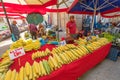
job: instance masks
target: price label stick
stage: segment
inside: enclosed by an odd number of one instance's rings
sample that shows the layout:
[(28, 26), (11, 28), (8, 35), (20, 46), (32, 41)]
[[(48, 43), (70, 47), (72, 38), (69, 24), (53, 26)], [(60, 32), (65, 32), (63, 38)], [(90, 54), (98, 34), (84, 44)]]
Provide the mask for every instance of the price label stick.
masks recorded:
[(19, 66), (21, 65), (20, 58), (18, 58), (18, 62)]

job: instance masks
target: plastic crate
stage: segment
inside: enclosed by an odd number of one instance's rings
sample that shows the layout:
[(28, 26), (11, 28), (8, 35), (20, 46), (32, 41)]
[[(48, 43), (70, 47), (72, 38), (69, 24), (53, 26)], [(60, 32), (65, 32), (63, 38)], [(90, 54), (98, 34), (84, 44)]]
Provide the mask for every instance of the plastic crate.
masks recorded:
[(120, 50), (113, 46), (112, 47), (108, 55), (108, 57), (110, 60), (117, 61), (118, 57), (119, 55), (120, 57)]

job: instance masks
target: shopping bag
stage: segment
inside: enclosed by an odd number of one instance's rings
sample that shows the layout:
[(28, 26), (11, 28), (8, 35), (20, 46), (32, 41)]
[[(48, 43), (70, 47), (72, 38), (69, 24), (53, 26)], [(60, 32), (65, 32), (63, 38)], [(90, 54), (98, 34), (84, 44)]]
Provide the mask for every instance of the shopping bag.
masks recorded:
[(11, 37), (13, 42), (17, 41), (16, 40), (16, 39), (13, 33), (12, 32)]

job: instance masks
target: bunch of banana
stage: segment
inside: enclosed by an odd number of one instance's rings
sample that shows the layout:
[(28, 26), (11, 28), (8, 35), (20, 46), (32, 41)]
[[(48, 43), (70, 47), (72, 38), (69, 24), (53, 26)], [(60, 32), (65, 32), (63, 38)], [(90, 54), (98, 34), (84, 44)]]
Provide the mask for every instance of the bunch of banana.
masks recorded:
[(49, 64), (47, 60), (45, 60), (38, 62), (34, 61), (34, 62), (31, 66), (29, 62), (26, 62), (25, 67), (21, 67), (19, 71), (20, 72), (16, 72), (16, 70), (10, 71), (12, 70), (8, 70), (6, 73), (2, 74), (0, 72), (0, 80), (35, 80), (40, 77), (50, 74), (52, 70), (51, 69)]
[(37, 58), (39, 58), (47, 56), (50, 54), (50, 50), (48, 48), (44, 51), (38, 51), (32, 54), (32, 59), (35, 60)]
[(10, 60), (9, 57), (6, 57), (4, 58), (3, 59), (0, 63), (0, 75), (1, 73), (0, 79), (3, 80), (4, 77), (9, 68), (9, 66), (14, 62)]
[(89, 43), (88, 45), (85, 46), (91, 51), (89, 52), (91, 52), (95, 50)]
[(86, 54), (90, 52), (85, 46), (81, 45), (79, 45), (78, 48), (80, 49)]
[(34, 42), (33, 41), (32, 39), (29, 39), (25, 40), (25, 45), (28, 45)]
[(58, 54), (63, 52), (67, 50), (75, 48), (76, 46), (72, 44), (66, 44), (68, 45), (60, 46), (58, 47), (53, 49), (52, 52), (54, 54)]
[(104, 38), (98, 38), (100, 39), (96, 41), (98, 42), (102, 45), (104, 45), (108, 43), (109, 43), (108, 39)]
[[(18, 74), (15, 69), (12, 72), (11, 70), (8, 70), (8, 72), (6, 73), (6, 75), (4, 76), (4, 79), (1, 79), (1, 80), (21, 80), (21, 79), (18, 79)], [(22, 79), (23, 80), (23, 79)]]
[(39, 41), (40, 40), (35, 40), (32, 45), (35, 46), (33, 48), (34, 50), (38, 50), (39, 49), (41, 45)]
[(29, 51), (33, 50), (33, 46), (30, 44), (25, 46), (24, 45), (24, 49), (25, 51)]
[(12, 43), (10, 47), (11, 50), (12, 48), (12, 50), (17, 48), (22, 47), (25, 45), (25, 41), (22, 39), (21, 39), (17, 40), (17, 41)]
[(78, 38), (80, 39), (76, 41), (77, 44), (82, 45), (86, 45), (87, 43), (86, 39)]
[(91, 36), (93, 41), (96, 41), (98, 38), (95, 36)]
[(58, 59), (57, 61), (54, 55), (54, 57), (50, 56), (48, 60), (48, 64), (49, 64), (52, 71), (57, 69), (61, 67), (60, 61), (58, 62), (57, 63)]
[(36, 40), (31, 42), (31, 41), (30, 39), (27, 43), (26, 41), (26, 46), (24, 46), (24, 50), (27, 51), (36, 50), (40, 48), (41, 45), (39, 41), (40, 40)]

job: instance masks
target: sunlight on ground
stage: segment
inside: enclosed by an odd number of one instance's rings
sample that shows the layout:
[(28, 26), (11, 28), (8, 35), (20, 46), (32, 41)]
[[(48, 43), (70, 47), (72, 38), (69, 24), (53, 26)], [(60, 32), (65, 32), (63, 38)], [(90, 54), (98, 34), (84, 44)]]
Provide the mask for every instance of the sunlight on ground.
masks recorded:
[(11, 39), (7, 39), (7, 40), (0, 42), (0, 47), (6, 46), (11, 44), (12, 42), (12, 40)]

